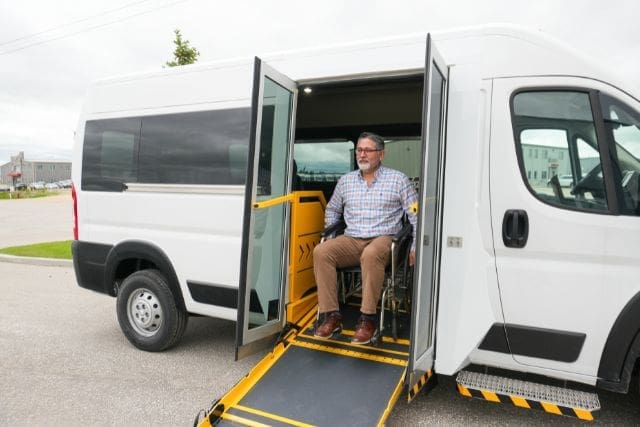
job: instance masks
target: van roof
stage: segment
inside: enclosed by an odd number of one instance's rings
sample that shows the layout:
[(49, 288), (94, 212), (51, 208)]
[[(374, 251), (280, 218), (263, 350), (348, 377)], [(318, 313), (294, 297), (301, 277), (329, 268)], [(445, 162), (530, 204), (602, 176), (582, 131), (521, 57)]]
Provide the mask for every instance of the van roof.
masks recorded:
[[(579, 76), (603, 81), (615, 86), (637, 99), (639, 95), (628, 92), (636, 87), (624, 85), (596, 62), (539, 31), (535, 31), (516, 26), (503, 24), (462, 28), (431, 33), (436, 48), (448, 66), (472, 65), (474, 78), (488, 79), (502, 77), (542, 75), (557, 76)], [(300, 84), (365, 77), (421, 73), (424, 67), (427, 32), (311, 48), (256, 54), (274, 69)], [(181, 103), (204, 102), (212, 96), (224, 97), (229, 88), (220, 91), (210, 87), (196, 99), (192, 96), (178, 94), (200, 90), (193, 87), (210, 82), (209, 72), (216, 70), (237, 81), (247, 81), (246, 88), (236, 90), (229, 99), (236, 99), (241, 104), (249, 103), (253, 57), (240, 57), (220, 61), (200, 62), (195, 64), (121, 76), (95, 82), (85, 105), (85, 112), (103, 112), (148, 107), (155, 104), (153, 100), (133, 102), (125, 99), (132, 88), (138, 86), (137, 97), (158, 97), (167, 95), (154, 95), (159, 86), (167, 86), (169, 77), (176, 87), (172, 91), (165, 87), (164, 92), (177, 94)], [(137, 81), (146, 80), (145, 89), (141, 90)], [(158, 78), (159, 84), (153, 83)]]
[[(448, 66), (472, 61), (476, 62), (481, 58), (483, 77), (488, 78), (494, 77), (538, 74), (583, 76), (618, 83), (618, 79), (592, 59), (540, 31), (536, 31), (513, 25), (495, 24), (431, 32), (431, 36)], [(363, 74), (376, 68), (362, 64), (354, 64), (345, 57), (349, 52), (390, 48), (411, 50), (422, 54), (397, 65), (386, 63), (382, 57), (380, 63), (387, 71), (392, 65), (397, 71), (407, 66), (411, 69), (424, 67), (424, 49), (426, 38), (426, 32), (309, 48), (256, 54), (276, 68), (283, 67), (280, 71), (294, 80), (309, 80), (340, 75)], [(252, 61), (254, 57), (240, 57), (223, 60), (205, 61), (191, 65), (163, 69), (155, 71), (131, 74), (100, 80), (95, 83), (101, 84), (166, 74), (195, 72), (199, 70), (223, 67)], [(332, 67), (323, 67), (322, 57), (344, 58)], [(295, 65), (302, 62), (308, 63), (305, 67)]]

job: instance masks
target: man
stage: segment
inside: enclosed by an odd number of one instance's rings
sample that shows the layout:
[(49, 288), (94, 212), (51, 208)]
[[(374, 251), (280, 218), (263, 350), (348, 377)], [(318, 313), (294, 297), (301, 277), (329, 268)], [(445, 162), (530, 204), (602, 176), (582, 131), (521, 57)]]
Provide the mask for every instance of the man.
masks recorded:
[(403, 213), (407, 214), (413, 227), (414, 242), (411, 247), (410, 264), (415, 262), (415, 240), (417, 201), (417, 194), (407, 176), (400, 172), (383, 166), (384, 150), (384, 140), (376, 134), (365, 132), (359, 136), (356, 151), (356, 158), (359, 169), (341, 177), (325, 212), (325, 226), (329, 226), (343, 217), (346, 224), (345, 234), (326, 241), (316, 247), (314, 251), (314, 270), (318, 292), (320, 323), (313, 334), (318, 338), (327, 339), (342, 329), (337, 293), (337, 276), (336, 269), (360, 264), (362, 273), (362, 293), (361, 314), (351, 343), (356, 344), (368, 344), (376, 332), (376, 312), (384, 280), (385, 268), (391, 259), (391, 246), (393, 235), (401, 229)]

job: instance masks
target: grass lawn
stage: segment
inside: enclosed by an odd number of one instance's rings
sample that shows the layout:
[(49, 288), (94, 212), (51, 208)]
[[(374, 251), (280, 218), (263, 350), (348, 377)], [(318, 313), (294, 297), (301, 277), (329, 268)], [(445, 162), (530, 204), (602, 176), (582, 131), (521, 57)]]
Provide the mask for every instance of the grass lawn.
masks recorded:
[(71, 248), (71, 240), (64, 241), (50, 242), (21, 246), (9, 247), (0, 249), (0, 254), (19, 256), (45, 258), (68, 259), (72, 259)]
[(59, 193), (55, 191), (39, 190), (35, 190), (31, 191), (27, 189), (26, 191), (6, 192), (0, 192), (0, 200), (20, 199), (31, 198), (37, 198), (51, 196)]

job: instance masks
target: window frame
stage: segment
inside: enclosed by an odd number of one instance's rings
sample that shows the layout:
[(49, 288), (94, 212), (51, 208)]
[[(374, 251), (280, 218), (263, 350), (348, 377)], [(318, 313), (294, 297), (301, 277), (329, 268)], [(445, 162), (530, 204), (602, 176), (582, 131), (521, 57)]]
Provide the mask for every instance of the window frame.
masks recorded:
[[(601, 215), (620, 215), (621, 200), (622, 195), (618, 188), (621, 181), (621, 177), (616, 181), (613, 171), (614, 167), (611, 156), (617, 161), (617, 156), (614, 146), (612, 151), (611, 142), (606, 133), (599, 95), (600, 91), (592, 88), (577, 86), (529, 86), (518, 88), (511, 93), (509, 100), (510, 119), (512, 131), (513, 142), (521, 178), (528, 191), (540, 202), (558, 209)], [(534, 93), (537, 92), (574, 92), (586, 94), (590, 103), (592, 119), (598, 144), (598, 151), (602, 170), (606, 204), (606, 209), (600, 210), (553, 204), (541, 198), (529, 183), (527, 178), (523, 154), (517, 128), (514, 120), (515, 116), (514, 101), (515, 97), (523, 93)], [(571, 144), (568, 148), (571, 152)], [(615, 97), (607, 95), (615, 99)], [(572, 163), (572, 171), (574, 166)]]

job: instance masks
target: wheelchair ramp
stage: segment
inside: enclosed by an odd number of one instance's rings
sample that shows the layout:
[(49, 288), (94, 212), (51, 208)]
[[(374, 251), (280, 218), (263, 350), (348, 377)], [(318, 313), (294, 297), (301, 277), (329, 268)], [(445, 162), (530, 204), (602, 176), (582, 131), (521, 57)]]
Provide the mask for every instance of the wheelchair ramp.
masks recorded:
[(377, 346), (357, 346), (349, 343), (353, 330), (344, 330), (342, 334), (330, 340), (318, 340), (312, 336), (312, 327), (316, 310), (312, 310), (303, 327), (289, 332), (279, 344), (242, 380), (228, 393), (213, 405), (212, 410), (200, 425), (244, 425), (248, 426), (269, 425), (342, 425), (365, 426), (380, 425), (384, 423), (403, 387), (409, 349), (408, 340), (386, 338)]

